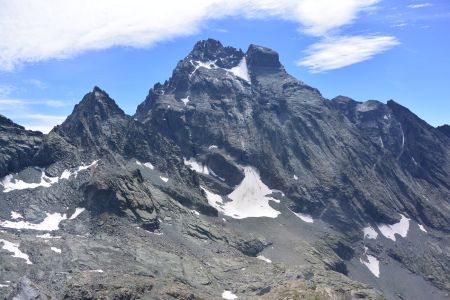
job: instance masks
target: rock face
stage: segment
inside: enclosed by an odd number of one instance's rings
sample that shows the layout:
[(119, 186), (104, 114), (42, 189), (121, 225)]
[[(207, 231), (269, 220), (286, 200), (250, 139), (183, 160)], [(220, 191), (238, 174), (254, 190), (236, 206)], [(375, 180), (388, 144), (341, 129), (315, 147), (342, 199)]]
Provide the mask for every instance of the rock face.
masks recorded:
[(4, 176), (10, 173), (18, 171), (29, 165), (31, 162), (42, 141), (44, 135), (42, 133), (25, 130), (25, 128), (12, 122), (12, 121), (0, 114), (0, 176)]
[(246, 52), (210, 39), (197, 43), (187, 57), (179, 62), (170, 79), (153, 87), (133, 117), (126, 115), (106, 92), (97, 87), (84, 96), (68, 118), (47, 135), (29, 131), (5, 118), (0, 117), (0, 176), (0, 297), (26, 299), (216, 299), (235, 297), (239, 299), (448, 299), (450, 266), (450, 140), (444, 128), (434, 128), (394, 101), (385, 104), (377, 101), (358, 102), (342, 96), (330, 100), (323, 98), (319, 91), (294, 78), (286, 72), (274, 50), (251, 44)]
[[(393, 101), (389, 101), (387, 105), (376, 101), (360, 103), (345, 97), (337, 97), (331, 101), (325, 100), (317, 90), (306, 85), (286, 73), (275, 51), (251, 44), (244, 56), (238, 49), (233, 51), (211, 40), (198, 43), (187, 57), (178, 64), (171, 79), (163, 85), (158, 84), (151, 90), (145, 102), (138, 107), (136, 117), (150, 127), (155, 128), (177, 143), (187, 157), (209, 152), (209, 145), (215, 145), (239, 159), (241, 163), (252, 165), (259, 169), (263, 179), (270, 187), (285, 191), (288, 198), (304, 212), (310, 213), (346, 230), (359, 229), (370, 223), (392, 223), (399, 220), (399, 213), (404, 213), (419, 222), (440, 230), (450, 232), (449, 205), (441, 199), (448, 199), (450, 167), (450, 140), (439, 131), (422, 121), (408, 110)], [(249, 82), (230, 71), (239, 66), (242, 59), (249, 76)], [(226, 64), (235, 57), (241, 58), (230, 65)], [(181, 99), (190, 99), (186, 104)]]

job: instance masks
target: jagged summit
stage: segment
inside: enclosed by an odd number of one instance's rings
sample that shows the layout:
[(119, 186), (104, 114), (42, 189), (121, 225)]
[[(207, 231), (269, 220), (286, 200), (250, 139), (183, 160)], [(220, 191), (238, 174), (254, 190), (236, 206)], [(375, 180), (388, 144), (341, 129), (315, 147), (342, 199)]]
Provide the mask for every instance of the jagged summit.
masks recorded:
[(95, 117), (95, 118), (100, 117), (102, 120), (115, 115), (126, 115), (123, 111), (109, 95), (103, 90), (96, 86), (95, 86), (92, 91), (86, 94), (80, 102), (75, 106), (70, 119), (84, 118)]

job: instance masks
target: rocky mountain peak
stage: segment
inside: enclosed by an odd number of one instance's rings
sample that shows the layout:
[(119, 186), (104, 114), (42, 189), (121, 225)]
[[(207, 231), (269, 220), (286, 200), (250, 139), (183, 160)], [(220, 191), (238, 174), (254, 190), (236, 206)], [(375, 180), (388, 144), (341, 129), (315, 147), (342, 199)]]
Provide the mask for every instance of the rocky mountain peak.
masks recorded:
[(198, 42), (194, 45), (193, 49), (190, 53), (185, 60), (189, 61), (191, 64), (197, 62), (212, 64), (220, 68), (230, 68), (236, 66), (241, 61), (244, 56), (243, 50), (228, 46), (224, 47), (221, 42), (213, 39), (208, 39), (206, 40), (202, 40)]
[(274, 70), (279, 70), (284, 69), (279, 60), (279, 56), (277, 52), (269, 48), (252, 44), (251, 44), (246, 52), (246, 56), (248, 67), (253, 70), (257, 69)]
[(111, 117), (116, 116), (125, 116), (125, 113), (119, 107), (113, 99), (103, 90), (96, 86), (91, 90), (93, 91), (86, 94), (83, 98), (79, 104), (75, 105), (74, 109), (72, 113), (62, 125), (84, 119), (88, 120), (92, 120), (98, 118), (105, 120)]
[(24, 127), (14, 123), (13, 121), (6, 117), (0, 114), (0, 126), (3, 127), (15, 127), (19, 128), (24, 129)]

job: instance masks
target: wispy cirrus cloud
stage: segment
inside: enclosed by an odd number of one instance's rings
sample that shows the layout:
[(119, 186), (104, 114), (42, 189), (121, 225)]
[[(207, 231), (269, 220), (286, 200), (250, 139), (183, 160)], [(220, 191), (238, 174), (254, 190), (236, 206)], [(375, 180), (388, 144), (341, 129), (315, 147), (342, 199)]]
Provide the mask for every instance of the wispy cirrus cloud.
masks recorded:
[(432, 5), (432, 4), (427, 2), (425, 3), (421, 3), (408, 5), (408, 8), (416, 9), (419, 8), (428, 7)]
[(320, 0), (220, 0), (178, 1), (172, 0), (160, 1), (134, 0), (64, 0), (24, 0), (18, 1), (0, 0), (0, 70), (13, 70), (21, 64), (57, 58), (66, 58), (90, 50), (104, 49), (115, 46), (148, 47), (160, 42), (182, 36), (191, 35), (200, 31), (208, 20), (219, 19), (232, 16), (250, 19), (255, 18), (269, 18), (287, 20), (298, 24), (301, 32), (319, 37), (324, 35), (354, 21), (360, 12), (371, 7), (381, 0), (342, 0), (338, 1)]
[(340, 36), (338, 37), (330, 38), (314, 44), (310, 48), (306, 50), (306, 57), (298, 61), (298, 65), (306, 67), (312, 72), (315, 73), (336, 69), (370, 59), (377, 54), (381, 53), (399, 44), (399, 42), (394, 36)]
[(63, 122), (66, 117), (65, 115), (43, 114), (36, 112), (42, 110), (43, 106), (50, 108), (60, 108), (67, 105), (64, 101), (54, 100), (35, 100), (13, 99), (0, 99), (0, 114), (2, 114), (13, 120), (26, 128), (32, 130), (36, 130), (47, 133), (55, 126)]

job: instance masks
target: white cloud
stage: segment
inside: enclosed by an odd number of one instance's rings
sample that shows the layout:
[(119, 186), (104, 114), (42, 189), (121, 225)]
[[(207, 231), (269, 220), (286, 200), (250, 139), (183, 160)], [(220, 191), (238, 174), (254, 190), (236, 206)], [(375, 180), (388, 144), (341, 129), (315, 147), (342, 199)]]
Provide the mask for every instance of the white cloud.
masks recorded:
[(307, 67), (312, 72), (316, 73), (340, 68), (370, 59), (375, 55), (383, 52), (399, 44), (399, 42), (395, 37), (389, 36), (342, 36), (338, 37), (330, 38), (312, 45), (306, 52), (308, 55), (299, 61), (298, 65)]
[(6, 116), (27, 129), (32, 130), (38, 130), (42, 132), (47, 133), (55, 126), (61, 123), (65, 120), (66, 116), (62, 115), (58, 115), (37, 113), (36, 110), (42, 110), (43, 106), (47, 108), (59, 108), (67, 105), (63, 102), (58, 100), (34, 100), (12, 99), (0, 99), (0, 113)]
[(305, 33), (320, 36), (354, 21), (360, 11), (368, 9), (380, 0), (342, 0), (338, 1), (316, 0), (210, 0), (182, 1), (168, 0), (164, 1), (130, 0), (64, 0), (24, 0), (18, 1), (0, 0), (0, 69), (11, 70), (23, 63), (34, 62), (55, 58), (66, 58), (90, 50), (103, 49), (115, 46), (147, 47), (159, 42), (196, 33), (204, 26), (207, 20), (218, 19), (230, 16), (249, 18), (276, 18), (296, 22)]
[(335, 29), (352, 22), (357, 16), (358, 12), (369, 8), (373, 5), (379, 2), (379, 0), (343, 0), (339, 1), (321, 0), (305, 0), (299, 2), (297, 9), (297, 15), (298, 19), (306, 28), (306, 32), (315, 35), (322, 35), (333, 29)]
[(416, 4), (408, 5), (408, 8), (412, 8), (413, 9), (427, 7), (432, 5), (433, 4), (427, 2), (425, 3)]

